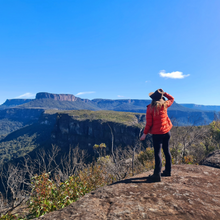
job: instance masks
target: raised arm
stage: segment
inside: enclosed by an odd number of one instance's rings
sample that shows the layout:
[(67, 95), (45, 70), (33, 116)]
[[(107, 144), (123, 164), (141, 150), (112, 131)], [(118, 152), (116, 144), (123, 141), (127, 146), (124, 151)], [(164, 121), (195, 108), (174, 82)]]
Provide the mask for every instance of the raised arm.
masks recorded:
[(167, 103), (167, 107), (169, 107), (173, 104), (174, 100), (174, 97), (169, 94), (165, 92), (163, 95), (168, 99), (166, 102)]

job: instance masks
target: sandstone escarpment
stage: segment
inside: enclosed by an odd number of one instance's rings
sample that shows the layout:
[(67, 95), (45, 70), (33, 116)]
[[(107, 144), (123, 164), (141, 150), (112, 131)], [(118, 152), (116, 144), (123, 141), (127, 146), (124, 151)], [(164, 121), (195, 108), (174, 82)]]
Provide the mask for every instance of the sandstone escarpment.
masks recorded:
[[(140, 124), (144, 122), (145, 115), (143, 114), (122, 113), (118, 112), (98, 111), (97, 112), (89, 111), (66, 111), (58, 114), (55, 128), (52, 134), (52, 142), (54, 143), (62, 148), (67, 147), (70, 145), (74, 146), (78, 146), (82, 149), (86, 149), (91, 153), (95, 144), (99, 144), (104, 143), (107, 145), (107, 151), (111, 149), (112, 143), (112, 137), (113, 139), (114, 147), (134, 146), (139, 136), (140, 131), (143, 126)], [(111, 117), (115, 117), (115, 120)]]
[(72, 220), (95, 220), (136, 219), (143, 219), (174, 220), (178, 219), (193, 220), (200, 220), (205, 219), (209, 220), (216, 219), (220, 219), (220, 169), (212, 168), (207, 166), (189, 165), (175, 165), (173, 168), (171, 177), (163, 177), (162, 182), (156, 183), (147, 183), (147, 176), (153, 172), (151, 171), (147, 172), (102, 188), (100, 188), (86, 195), (76, 202), (61, 210), (46, 214), (46, 215), (37, 219), (43, 220)]
[(73, 95), (69, 94), (55, 94), (43, 92), (38, 93), (36, 95), (36, 99), (52, 99), (60, 101), (76, 101), (78, 98)]

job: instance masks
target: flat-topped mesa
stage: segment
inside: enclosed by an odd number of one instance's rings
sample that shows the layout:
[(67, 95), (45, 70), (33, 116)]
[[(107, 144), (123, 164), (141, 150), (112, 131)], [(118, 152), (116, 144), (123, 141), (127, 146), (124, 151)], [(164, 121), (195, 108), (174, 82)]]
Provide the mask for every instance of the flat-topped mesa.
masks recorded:
[(78, 98), (73, 95), (69, 94), (55, 94), (43, 92), (38, 93), (36, 95), (36, 99), (52, 99), (60, 101), (76, 101)]

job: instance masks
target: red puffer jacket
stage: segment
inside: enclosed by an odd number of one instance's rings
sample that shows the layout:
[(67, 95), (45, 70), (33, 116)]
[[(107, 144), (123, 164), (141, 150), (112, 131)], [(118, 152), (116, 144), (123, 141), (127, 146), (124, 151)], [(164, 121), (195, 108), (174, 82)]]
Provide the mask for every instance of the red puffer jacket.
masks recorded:
[(162, 107), (158, 111), (154, 112), (155, 107), (154, 106), (152, 110), (150, 105), (147, 106), (146, 117), (146, 125), (144, 130), (144, 134), (149, 134), (147, 133), (156, 134), (164, 134), (168, 132), (169, 132), (172, 127), (172, 124), (167, 114), (167, 109), (169, 107), (173, 104), (174, 100), (174, 98), (170, 95), (168, 93), (164, 93), (164, 96), (169, 99), (166, 101), (167, 107), (167, 108)]

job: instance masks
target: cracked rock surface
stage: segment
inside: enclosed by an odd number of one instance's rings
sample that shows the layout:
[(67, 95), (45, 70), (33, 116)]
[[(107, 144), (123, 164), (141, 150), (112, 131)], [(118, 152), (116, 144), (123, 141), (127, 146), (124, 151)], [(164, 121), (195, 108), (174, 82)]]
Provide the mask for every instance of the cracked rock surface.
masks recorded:
[(209, 154), (208, 154), (206, 158), (199, 163), (202, 165), (204, 165), (213, 167), (220, 168), (220, 150), (215, 150), (217, 151), (212, 152)]
[(173, 220), (177, 219), (186, 220), (205, 219), (209, 220), (216, 219), (220, 219), (220, 169), (205, 166), (193, 165), (172, 165), (172, 177), (162, 177), (162, 182), (156, 183), (146, 183), (147, 177), (152, 171), (146, 172), (107, 186), (98, 189), (92, 192), (87, 194), (76, 202), (63, 209), (49, 213), (42, 217), (36, 218), (43, 220), (67, 220), (71, 219), (80, 220), (109, 220), (124, 219), (128, 220), (135, 219)]

